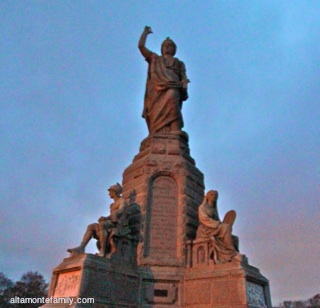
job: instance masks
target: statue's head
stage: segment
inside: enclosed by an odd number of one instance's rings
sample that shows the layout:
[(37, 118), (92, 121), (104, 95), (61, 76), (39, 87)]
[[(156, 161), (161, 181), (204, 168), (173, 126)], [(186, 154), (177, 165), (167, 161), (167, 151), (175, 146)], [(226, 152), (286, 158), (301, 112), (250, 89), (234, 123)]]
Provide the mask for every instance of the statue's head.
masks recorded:
[(207, 201), (210, 203), (216, 202), (218, 198), (218, 191), (215, 190), (211, 190), (207, 192), (206, 197)]
[(120, 196), (122, 192), (122, 190), (123, 190), (121, 185), (118, 183), (109, 187), (108, 191), (114, 191), (118, 197), (119, 196)]
[(165, 39), (161, 46), (161, 54), (163, 55), (168, 54), (172, 56), (174, 56), (176, 53), (177, 47), (173, 40), (171, 40), (168, 36), (166, 40)]

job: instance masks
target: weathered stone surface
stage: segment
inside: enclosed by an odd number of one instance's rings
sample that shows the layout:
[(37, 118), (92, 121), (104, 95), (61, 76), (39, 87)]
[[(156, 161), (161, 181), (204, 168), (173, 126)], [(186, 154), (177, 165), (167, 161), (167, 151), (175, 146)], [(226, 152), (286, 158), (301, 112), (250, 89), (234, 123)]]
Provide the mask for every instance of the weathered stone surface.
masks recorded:
[(177, 237), (177, 216), (178, 212), (177, 205), (177, 196), (178, 198), (177, 184), (175, 180), (169, 176), (158, 176), (151, 184), (150, 193), (148, 202), (147, 221), (150, 221), (149, 227), (147, 231), (148, 236), (148, 240), (145, 246), (145, 256), (157, 256), (157, 258), (170, 258), (175, 260), (177, 255), (176, 247)]
[[(249, 265), (247, 259), (244, 255), (239, 255), (230, 262), (221, 264), (215, 264), (210, 259), (205, 245), (199, 241), (191, 241), (187, 244), (193, 246), (188, 248), (189, 252), (188, 259), (191, 262), (187, 266), (184, 277), (185, 281), (184, 288), (184, 307), (201, 307), (201, 305), (209, 305), (206, 307), (271, 307), (269, 284), (268, 280), (262, 275), (258, 269)], [(203, 285), (209, 290), (210, 296), (203, 295)], [(199, 293), (203, 296), (198, 299), (195, 295)]]
[(81, 274), (80, 270), (76, 270), (68, 272), (64, 273), (61, 273), (58, 277), (56, 285), (54, 292), (54, 296), (57, 297), (76, 297), (78, 294), (81, 281)]
[[(188, 136), (183, 131), (174, 133), (156, 133), (141, 141), (140, 152), (148, 153), (144, 155), (136, 155), (131, 165), (123, 173), (123, 196), (128, 199), (134, 190), (136, 198), (136, 203), (140, 205), (142, 222), (141, 227), (141, 241), (138, 247), (138, 264), (147, 266), (160, 264), (174, 266), (184, 266), (185, 241), (195, 237), (198, 220), (195, 212), (203, 197), (204, 191), (203, 175), (196, 167), (194, 161), (189, 155)], [(173, 154), (179, 152), (179, 155)]]
[[(137, 307), (140, 281), (139, 275), (136, 269), (131, 267), (131, 265), (120, 267), (116, 267), (111, 260), (104, 258), (88, 254), (83, 254), (75, 257), (67, 258), (58, 266), (53, 270), (53, 274), (50, 285), (48, 297), (58, 298), (63, 297), (72, 297), (75, 303), (78, 298), (94, 298), (94, 307)], [(52, 305), (48, 304), (41, 307), (51, 308), (49, 307), (57, 307), (57, 305)], [(88, 305), (83, 305), (77, 304), (72, 307), (88, 307)]]

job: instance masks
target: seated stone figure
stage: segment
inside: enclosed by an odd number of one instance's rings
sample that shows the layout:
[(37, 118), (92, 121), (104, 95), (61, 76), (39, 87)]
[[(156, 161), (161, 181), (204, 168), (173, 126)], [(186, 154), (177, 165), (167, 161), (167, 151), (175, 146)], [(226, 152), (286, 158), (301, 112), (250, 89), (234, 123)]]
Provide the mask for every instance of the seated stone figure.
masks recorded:
[(120, 236), (125, 236), (131, 232), (128, 225), (127, 204), (125, 200), (121, 196), (122, 190), (122, 186), (118, 183), (109, 188), (109, 196), (115, 201), (110, 206), (110, 215), (106, 217), (101, 216), (98, 220), (98, 223), (89, 224), (84, 235), (80, 246), (66, 250), (73, 256), (84, 253), (86, 246), (92, 238), (99, 240), (97, 244), (99, 251), (98, 255), (102, 257), (106, 256), (107, 253), (110, 252), (107, 256), (108, 258), (115, 250), (115, 246), (113, 240), (113, 235)]
[(213, 258), (215, 263), (223, 263), (231, 261), (234, 256), (238, 253), (233, 241), (232, 234), (232, 225), (234, 221), (236, 215), (234, 211), (230, 211), (226, 216), (223, 223), (220, 220), (217, 207), (218, 192), (214, 190), (210, 190), (206, 195), (202, 203), (199, 207), (199, 212), (198, 212), (200, 224), (197, 233), (197, 239), (211, 239), (211, 258)]

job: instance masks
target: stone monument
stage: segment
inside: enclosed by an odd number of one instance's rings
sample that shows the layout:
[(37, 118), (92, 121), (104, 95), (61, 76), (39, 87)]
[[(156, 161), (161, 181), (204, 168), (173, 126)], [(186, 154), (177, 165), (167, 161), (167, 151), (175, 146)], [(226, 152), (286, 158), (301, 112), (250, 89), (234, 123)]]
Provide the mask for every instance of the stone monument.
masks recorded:
[[(232, 234), (232, 227), (236, 217), (236, 211), (229, 211), (221, 222), (217, 206), (218, 192), (211, 190), (205, 195), (203, 173), (197, 168), (194, 160), (190, 155), (187, 133), (183, 131), (182, 103), (188, 98), (187, 88), (189, 83), (184, 63), (174, 57), (177, 49), (176, 45), (169, 37), (162, 43), (160, 56), (146, 48), (146, 37), (153, 32), (150, 27), (145, 27), (138, 44), (141, 53), (148, 64), (148, 70), (143, 112), (150, 134), (141, 143), (139, 152), (134, 158), (132, 163), (124, 170), (122, 183), (109, 187), (109, 193), (114, 202), (111, 206), (111, 217), (101, 217), (96, 224), (89, 225), (80, 246), (67, 250), (72, 254), (54, 269), (49, 291), (49, 297), (70, 297), (74, 299), (90, 297), (95, 299), (94, 307), (255, 307), (271, 307), (269, 283), (259, 270), (248, 263), (247, 257), (239, 252), (239, 238)], [(85, 254), (85, 246), (92, 237), (98, 240), (98, 255)], [(78, 302), (74, 307), (89, 307)], [(48, 304), (44, 307), (57, 307)]]

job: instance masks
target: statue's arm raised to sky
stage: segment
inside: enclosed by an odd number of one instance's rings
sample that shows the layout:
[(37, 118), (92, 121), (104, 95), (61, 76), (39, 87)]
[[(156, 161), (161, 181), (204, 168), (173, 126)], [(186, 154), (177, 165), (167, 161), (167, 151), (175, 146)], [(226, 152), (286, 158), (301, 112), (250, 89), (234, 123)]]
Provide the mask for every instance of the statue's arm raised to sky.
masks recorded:
[(141, 35), (138, 45), (141, 53), (148, 63), (148, 74), (147, 78), (143, 112), (142, 116), (145, 118), (150, 134), (158, 132), (170, 132), (181, 131), (183, 124), (183, 120), (181, 110), (183, 101), (187, 100), (188, 96), (187, 92), (188, 80), (184, 63), (174, 56), (177, 49), (176, 45), (169, 37), (161, 44), (161, 56), (160, 56), (146, 48), (146, 44), (147, 36), (152, 33), (152, 29), (146, 25)]

